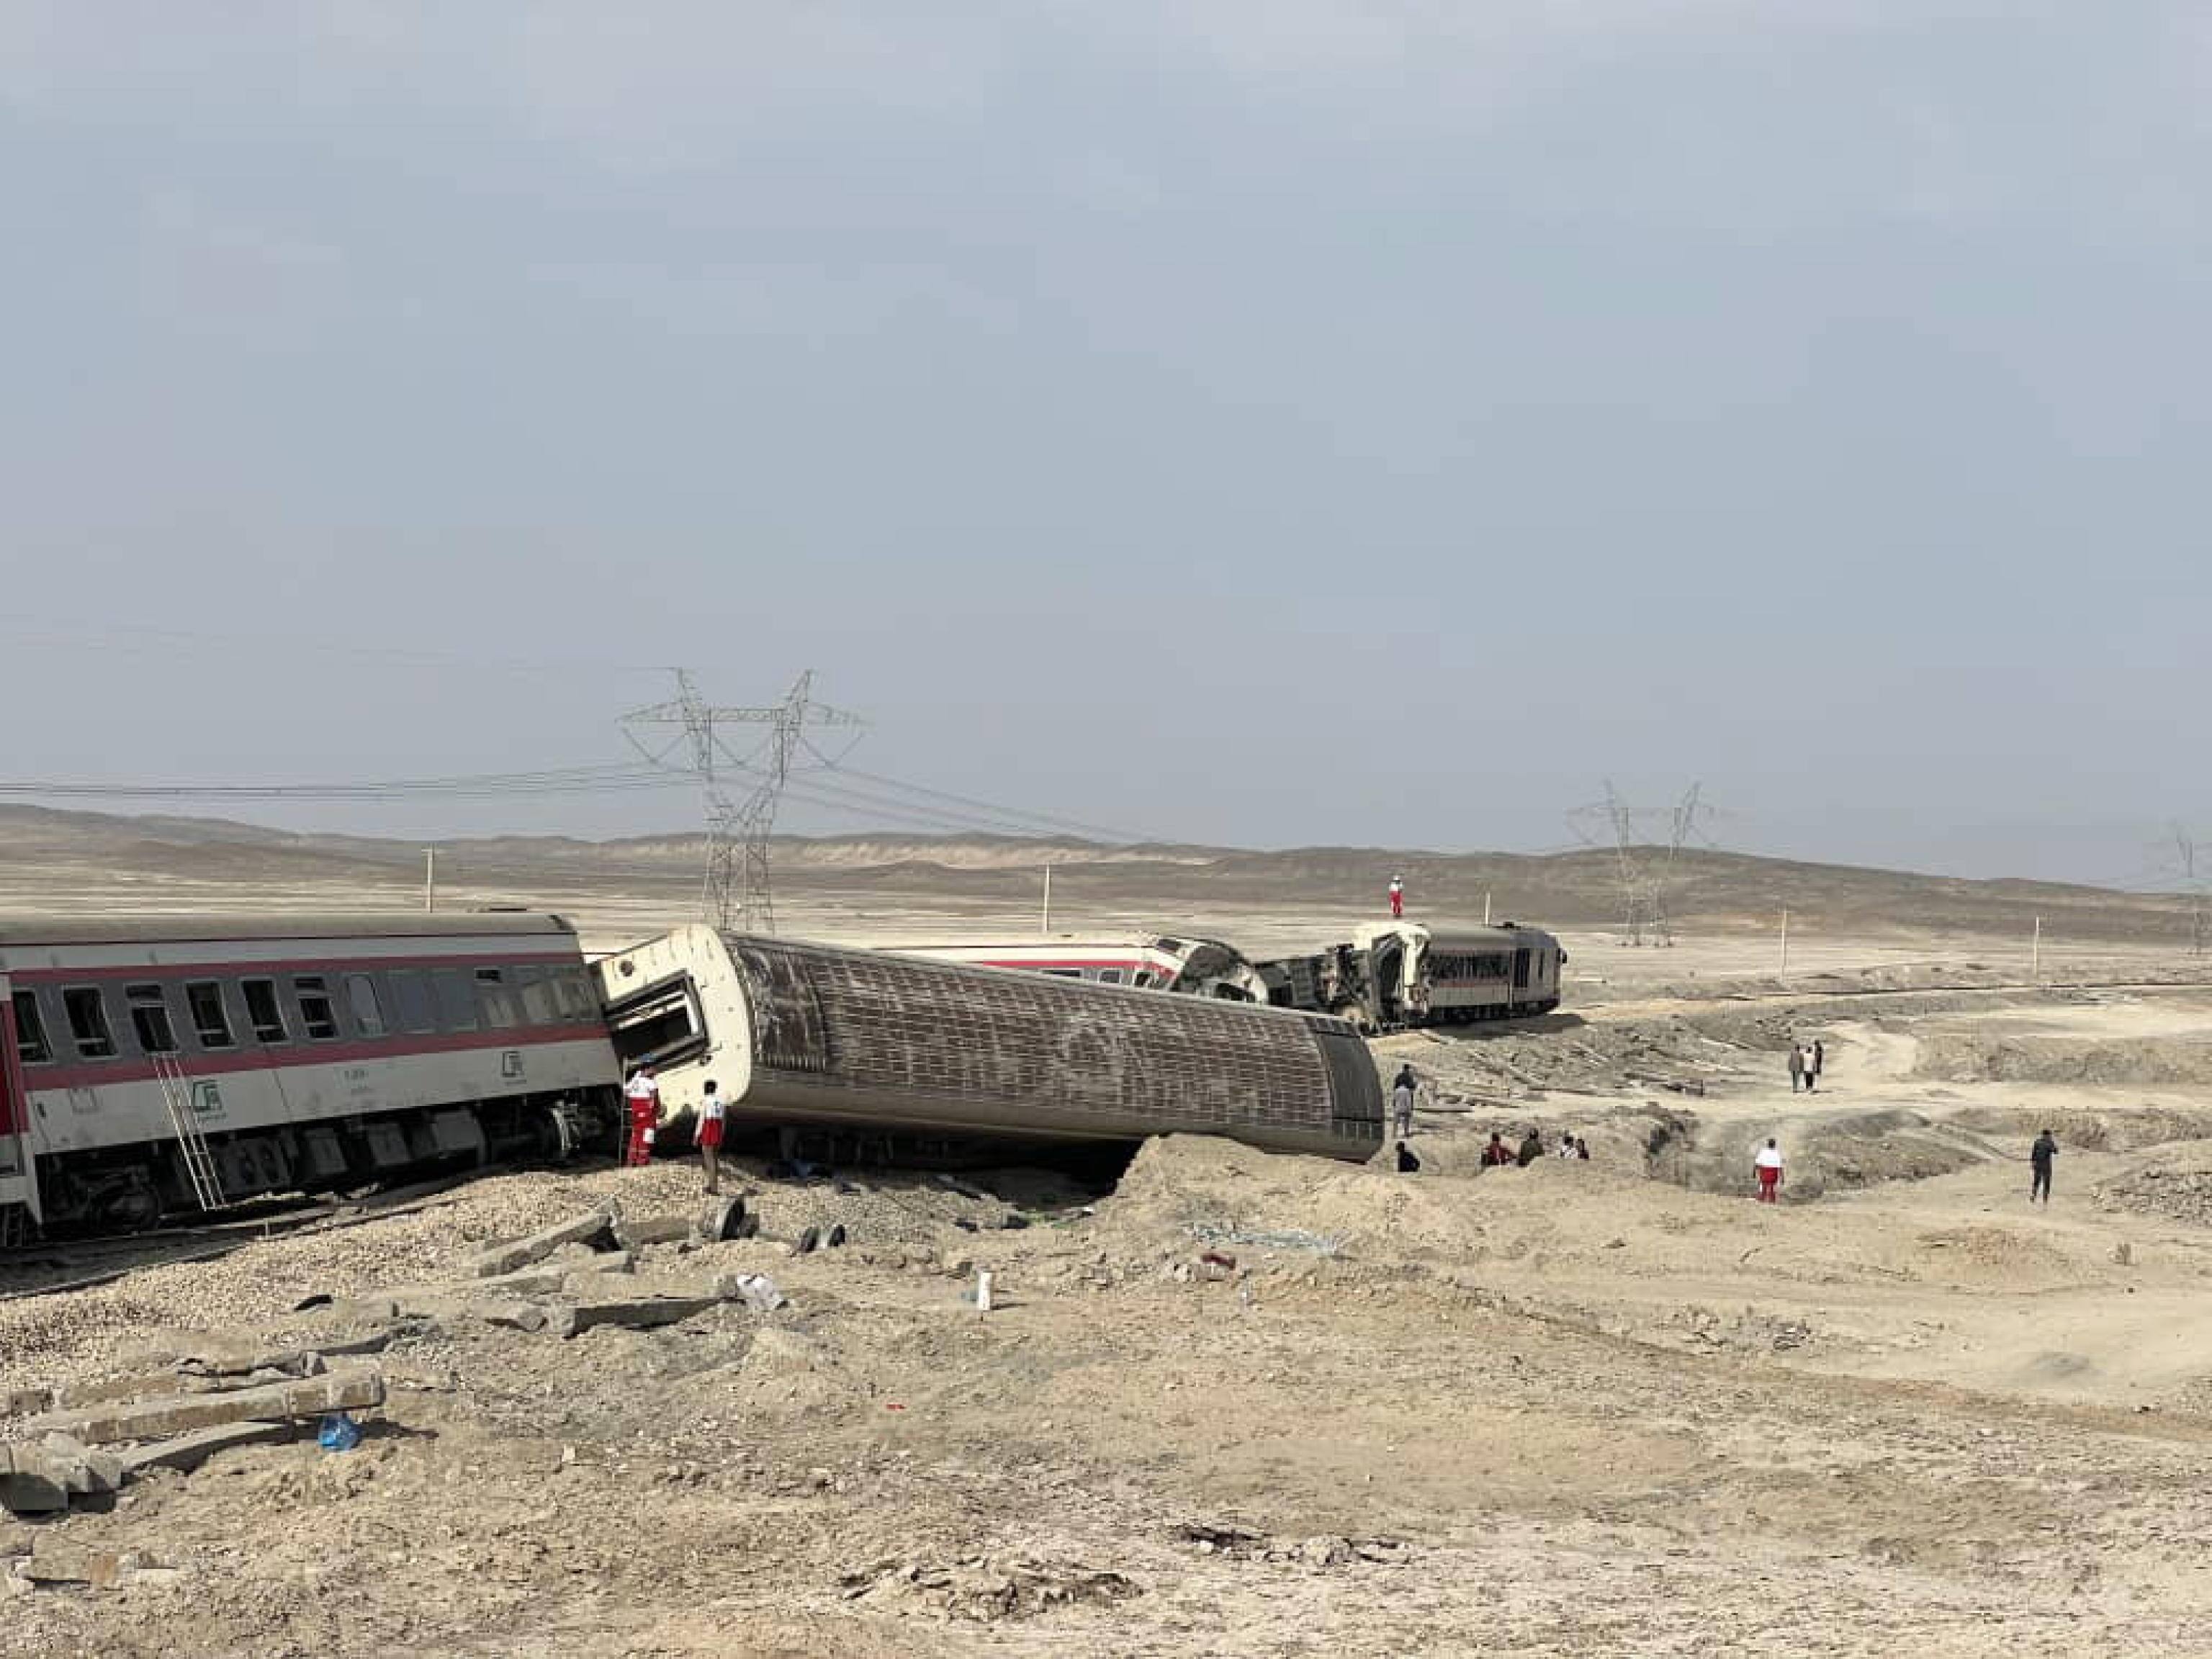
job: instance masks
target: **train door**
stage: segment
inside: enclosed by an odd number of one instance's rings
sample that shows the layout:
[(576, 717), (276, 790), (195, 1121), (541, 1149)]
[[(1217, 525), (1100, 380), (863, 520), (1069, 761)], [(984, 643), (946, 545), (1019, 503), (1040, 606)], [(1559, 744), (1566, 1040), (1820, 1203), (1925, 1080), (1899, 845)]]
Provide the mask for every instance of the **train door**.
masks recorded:
[(1528, 1000), (1532, 951), (1528, 946), (1522, 945), (1514, 951), (1512, 982), (1513, 988), (1512, 1000), (1516, 1003)]
[(29, 1117), (13, 996), (6, 975), (0, 975), (0, 1249), (21, 1243), (30, 1224), (37, 1222), (40, 1210), (28, 1144)]
[(1393, 935), (1376, 939), (1370, 960), (1370, 976), (1376, 1023), (1386, 1028), (1401, 1024), (1404, 1018), (1403, 1000), (1406, 945), (1403, 938)]

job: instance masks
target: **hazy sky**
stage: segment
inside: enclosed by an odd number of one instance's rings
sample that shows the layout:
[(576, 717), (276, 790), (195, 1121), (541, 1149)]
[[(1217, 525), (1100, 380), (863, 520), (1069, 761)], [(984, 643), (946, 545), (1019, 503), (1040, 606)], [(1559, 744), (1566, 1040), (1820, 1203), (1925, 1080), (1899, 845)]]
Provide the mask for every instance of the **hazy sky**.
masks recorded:
[[(690, 4), (0, 4), (0, 531), (11, 778), (222, 781), (433, 776), (619, 761), (618, 711), (665, 693), (650, 665), (688, 663), (720, 701), (768, 701), (802, 667), (875, 725), (854, 763), (932, 787), (1176, 839), (1547, 848), (1607, 775), (1652, 805), (1703, 778), (1724, 846), (1978, 872), (2133, 876), (2163, 821), (2212, 822), (2203, 766), (2212, 14), (2198, 4), (1733, 0), (787, 0)], [(416, 835), (492, 826), (614, 833), (688, 824), (684, 798), (642, 793), (538, 802), (254, 810), (240, 815)], [(807, 807), (794, 829), (854, 822)]]

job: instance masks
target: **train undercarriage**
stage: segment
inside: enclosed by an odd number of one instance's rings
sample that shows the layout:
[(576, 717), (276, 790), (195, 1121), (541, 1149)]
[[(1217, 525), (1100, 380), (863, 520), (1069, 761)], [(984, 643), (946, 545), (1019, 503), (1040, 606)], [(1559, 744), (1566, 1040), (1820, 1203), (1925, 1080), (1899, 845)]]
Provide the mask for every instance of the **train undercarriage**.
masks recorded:
[[(610, 1089), (513, 1096), (489, 1101), (379, 1112), (304, 1124), (203, 1135), (197, 1149), (177, 1139), (46, 1155), (35, 1164), (45, 1234), (141, 1231), (207, 1212), (209, 1196), (222, 1205), (292, 1193), (310, 1194), (350, 1189), (447, 1170), (559, 1162), (583, 1150), (611, 1150), (619, 1130), (618, 1098)], [(27, 1206), (0, 1205), (0, 1248), (26, 1240), (31, 1229)], [(196, 1152), (204, 1152), (199, 1180), (192, 1170)]]

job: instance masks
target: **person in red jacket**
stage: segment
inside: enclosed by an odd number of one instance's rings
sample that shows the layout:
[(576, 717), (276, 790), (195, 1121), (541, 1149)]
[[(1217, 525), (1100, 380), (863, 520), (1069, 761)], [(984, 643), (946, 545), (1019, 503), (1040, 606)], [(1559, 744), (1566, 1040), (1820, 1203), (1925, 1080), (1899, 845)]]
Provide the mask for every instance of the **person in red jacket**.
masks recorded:
[(645, 1166), (650, 1160), (660, 1108), (659, 1086), (649, 1066), (641, 1065), (634, 1073), (624, 1090), (629, 1129), (624, 1159), (626, 1166)]
[(1391, 915), (1394, 918), (1401, 918), (1403, 914), (1404, 882), (1401, 876), (1394, 875), (1389, 884), (1389, 896)]

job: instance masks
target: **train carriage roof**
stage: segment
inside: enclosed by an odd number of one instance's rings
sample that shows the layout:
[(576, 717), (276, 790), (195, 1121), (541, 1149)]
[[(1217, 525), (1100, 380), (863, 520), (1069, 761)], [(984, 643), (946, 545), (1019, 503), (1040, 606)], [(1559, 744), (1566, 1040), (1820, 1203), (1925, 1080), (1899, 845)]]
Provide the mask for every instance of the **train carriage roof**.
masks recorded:
[(93, 916), (0, 915), (0, 948), (14, 946), (349, 939), (400, 939), (418, 937), (575, 936), (573, 925), (556, 913), (534, 911), (490, 910), (433, 913), (360, 913), (113, 915)]

